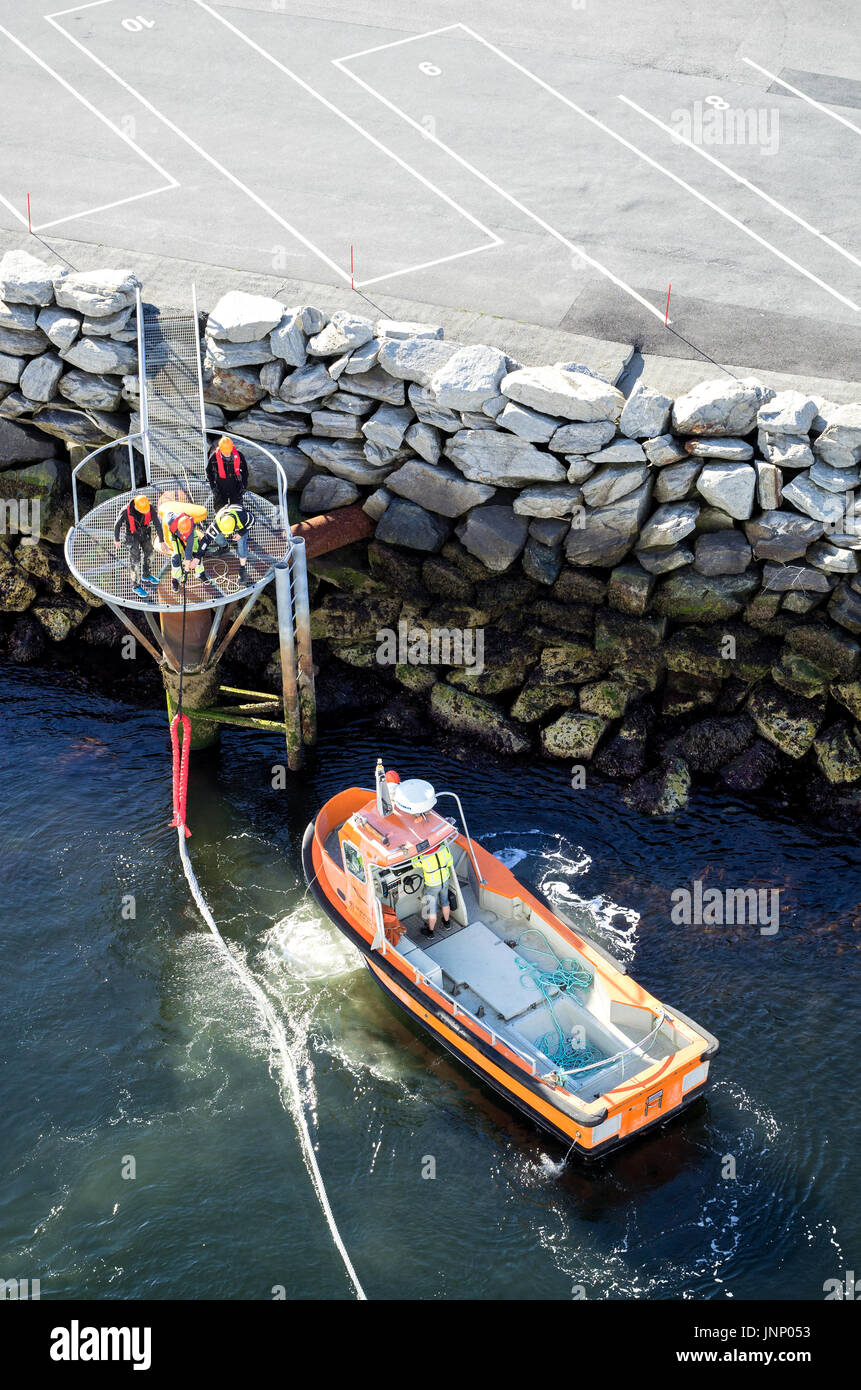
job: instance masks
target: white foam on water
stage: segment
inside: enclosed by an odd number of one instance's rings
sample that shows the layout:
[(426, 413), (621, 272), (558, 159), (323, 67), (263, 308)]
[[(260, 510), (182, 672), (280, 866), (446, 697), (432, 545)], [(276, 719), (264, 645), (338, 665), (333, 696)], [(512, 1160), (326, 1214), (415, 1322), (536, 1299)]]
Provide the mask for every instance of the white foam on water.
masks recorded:
[[(291, 1050), (283, 1023), (263, 988), (253, 974), (243, 954), (236, 945), (225, 941), (203, 896), (188, 855), (184, 826), (178, 827), (178, 846), (184, 873), (195, 902), (225, 961), (251, 997), (269, 1032), (271, 1043), (270, 1066), (277, 1067), (282, 1101), (293, 1117), (297, 1129), (305, 1165), (324, 1215), (333, 1241), (358, 1298), (365, 1301), (366, 1296), (337, 1227), (319, 1167), (306, 1116), (307, 1102), (300, 1080), (298, 1063)], [(305, 1085), (310, 1089), (310, 1077)]]
[(286, 963), (304, 980), (327, 980), (354, 973), (362, 969), (361, 955), (336, 928), (317, 913), (311, 904), (303, 902), (300, 906), (277, 921), (264, 937), (265, 954), (282, 965)]

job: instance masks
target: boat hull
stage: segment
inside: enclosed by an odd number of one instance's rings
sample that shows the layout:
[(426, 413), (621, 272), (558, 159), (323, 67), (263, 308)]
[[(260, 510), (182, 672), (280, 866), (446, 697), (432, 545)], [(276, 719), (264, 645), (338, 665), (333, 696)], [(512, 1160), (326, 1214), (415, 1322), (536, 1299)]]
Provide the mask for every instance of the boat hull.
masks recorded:
[[(500, 1050), (476, 1035), (434, 999), (430, 993), (399, 969), (392, 956), (374, 950), (366, 936), (357, 929), (332, 895), (323, 870), (321, 853), (313, 821), (306, 829), (302, 850), (305, 879), (319, 906), (338, 929), (361, 953), (367, 968), (384, 993), (465, 1066), (532, 1121), (586, 1161), (594, 1161), (669, 1122), (701, 1097), (707, 1086), (708, 1066), (701, 1082), (673, 1097), (653, 1118), (648, 1118), (648, 1100), (645, 1118), (639, 1115), (616, 1133), (607, 1134), (601, 1130), (607, 1114), (583, 1114), (568, 1096), (561, 1104), (554, 1094), (558, 1089), (500, 1054)], [(709, 1056), (718, 1050), (716, 1040), (710, 1040)], [(676, 1090), (680, 1091), (681, 1079), (676, 1080)], [(661, 1090), (659, 1078), (654, 1085)]]

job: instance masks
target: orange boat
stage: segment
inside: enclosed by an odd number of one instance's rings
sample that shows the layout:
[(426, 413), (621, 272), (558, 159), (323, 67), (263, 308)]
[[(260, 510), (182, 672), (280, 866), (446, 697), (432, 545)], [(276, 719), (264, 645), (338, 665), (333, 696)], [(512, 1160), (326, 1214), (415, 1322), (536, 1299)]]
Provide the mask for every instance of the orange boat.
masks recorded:
[[(351, 787), (328, 800), (305, 832), (302, 861), (306, 880), (320, 907), (358, 949), (381, 988), (468, 1067), (532, 1119), (585, 1158), (597, 1158), (666, 1121), (703, 1094), (718, 1041), (702, 1027), (648, 993), (600, 946), (569, 924), (469, 835), (459, 797), (418, 779), (404, 781), (377, 762), (375, 791)], [(453, 856), (450, 924), (439, 918), (431, 938), (423, 918), (424, 880), (413, 861), (446, 845)], [(463, 830), (435, 809), (441, 795), (454, 798)]]

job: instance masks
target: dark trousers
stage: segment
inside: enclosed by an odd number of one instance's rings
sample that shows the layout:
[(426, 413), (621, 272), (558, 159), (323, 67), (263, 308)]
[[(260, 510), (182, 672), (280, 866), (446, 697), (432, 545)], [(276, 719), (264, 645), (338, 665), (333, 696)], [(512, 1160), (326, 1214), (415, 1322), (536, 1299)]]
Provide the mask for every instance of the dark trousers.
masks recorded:
[(129, 543), (129, 558), (134, 577), (136, 583), (140, 583), (141, 577), (150, 577), (150, 569), (153, 547), (151, 538), (145, 534), (141, 539), (134, 535)]

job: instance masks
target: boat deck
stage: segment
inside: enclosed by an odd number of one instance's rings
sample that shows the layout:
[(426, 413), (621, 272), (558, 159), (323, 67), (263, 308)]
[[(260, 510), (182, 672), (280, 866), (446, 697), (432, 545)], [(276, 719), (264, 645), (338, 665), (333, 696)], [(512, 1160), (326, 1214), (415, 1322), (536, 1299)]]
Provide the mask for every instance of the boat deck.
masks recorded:
[[(467, 877), (469, 863), (465, 851), (455, 860), (458, 873), (458, 891), (465, 921), (456, 920), (454, 912), (448, 924), (438, 915), (433, 937), (424, 933), (426, 922), (419, 909), (399, 918), (405, 931), (396, 949), (431, 985), (437, 987), (536, 1064), (542, 1075), (554, 1071), (554, 1060), (535, 1045), (554, 1025), (546, 999), (519, 964), (526, 959), (515, 943), (527, 924), (500, 915), (479, 901)], [(597, 1030), (599, 1054), (607, 1058), (606, 1066), (597, 1065), (567, 1087), (581, 1099), (596, 1099), (640, 1070), (651, 1058), (637, 1047), (628, 1056), (614, 1062), (613, 1055), (632, 1045), (630, 1037), (604, 1020), (600, 1025), (585, 1005), (551, 988), (550, 995), (577, 1010), (590, 1041)], [(342, 868), (338, 826), (330, 832), (323, 847), (337, 865)]]

